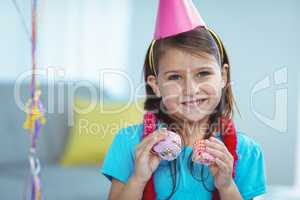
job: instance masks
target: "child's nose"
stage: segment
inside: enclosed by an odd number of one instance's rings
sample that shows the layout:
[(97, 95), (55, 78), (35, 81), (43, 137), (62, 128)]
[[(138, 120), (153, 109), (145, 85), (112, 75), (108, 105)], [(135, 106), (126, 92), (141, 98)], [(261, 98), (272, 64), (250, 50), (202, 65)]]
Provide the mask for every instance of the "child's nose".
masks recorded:
[(188, 96), (192, 96), (198, 93), (199, 91), (199, 87), (198, 83), (193, 80), (194, 79), (189, 79), (191, 80), (186, 80), (184, 85), (183, 92), (184, 90), (184, 95)]

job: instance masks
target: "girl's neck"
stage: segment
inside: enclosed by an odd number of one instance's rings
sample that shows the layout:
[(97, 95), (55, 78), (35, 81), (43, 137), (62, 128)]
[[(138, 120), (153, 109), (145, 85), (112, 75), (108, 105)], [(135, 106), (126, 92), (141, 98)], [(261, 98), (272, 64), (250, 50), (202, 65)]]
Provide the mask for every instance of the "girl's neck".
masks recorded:
[(185, 145), (190, 146), (192, 146), (196, 139), (203, 139), (206, 134), (209, 124), (209, 120), (208, 122), (209, 117), (207, 117), (197, 122), (187, 122), (189, 121), (182, 122), (182, 128), (183, 126), (182, 135), (185, 142)]

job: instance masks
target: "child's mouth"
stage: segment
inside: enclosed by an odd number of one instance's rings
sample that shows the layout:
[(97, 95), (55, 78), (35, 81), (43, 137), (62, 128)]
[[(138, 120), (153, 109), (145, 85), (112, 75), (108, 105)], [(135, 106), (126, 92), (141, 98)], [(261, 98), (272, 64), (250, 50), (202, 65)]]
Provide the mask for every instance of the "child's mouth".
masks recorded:
[(195, 107), (193, 106), (198, 106), (204, 103), (209, 99), (206, 98), (204, 99), (199, 99), (190, 101), (186, 101), (182, 103), (184, 106)]

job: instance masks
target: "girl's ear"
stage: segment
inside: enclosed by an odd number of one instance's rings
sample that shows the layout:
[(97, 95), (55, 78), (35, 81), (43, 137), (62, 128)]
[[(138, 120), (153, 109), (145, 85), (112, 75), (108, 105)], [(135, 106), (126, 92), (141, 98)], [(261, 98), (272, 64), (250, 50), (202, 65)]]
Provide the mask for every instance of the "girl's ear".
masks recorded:
[(149, 84), (156, 96), (161, 97), (161, 96), (158, 84), (156, 83), (158, 82), (156, 77), (153, 75), (149, 75), (147, 78), (147, 84)]
[(229, 67), (229, 65), (228, 64), (224, 64), (222, 67), (222, 73), (221, 71), (222, 75), (222, 88), (224, 88), (227, 84), (227, 80), (228, 82), (227, 78)]

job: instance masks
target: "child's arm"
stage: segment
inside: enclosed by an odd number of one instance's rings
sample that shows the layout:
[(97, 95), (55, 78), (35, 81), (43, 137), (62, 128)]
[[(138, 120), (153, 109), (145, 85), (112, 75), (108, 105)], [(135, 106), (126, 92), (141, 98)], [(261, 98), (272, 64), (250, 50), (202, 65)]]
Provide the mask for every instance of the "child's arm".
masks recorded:
[[(129, 179), (127, 183), (125, 184), (115, 179), (112, 179), (112, 183), (110, 192), (109, 196), (109, 200), (124, 200), (122, 199), (138, 200), (142, 199), (143, 193), (145, 186), (155, 170), (158, 166), (160, 159), (157, 155), (152, 154), (151, 151), (152, 147), (158, 142), (168, 136), (165, 132), (157, 131), (157, 133), (153, 133), (143, 139), (141, 143), (137, 145), (135, 153), (135, 169), (133, 175)], [(120, 170), (122, 170), (122, 166), (120, 166)]]
[(136, 178), (132, 176), (126, 185), (123, 183), (115, 179), (112, 179), (112, 183), (108, 200), (127, 199), (142, 199), (143, 192), (145, 185), (137, 180), (134, 179)]

